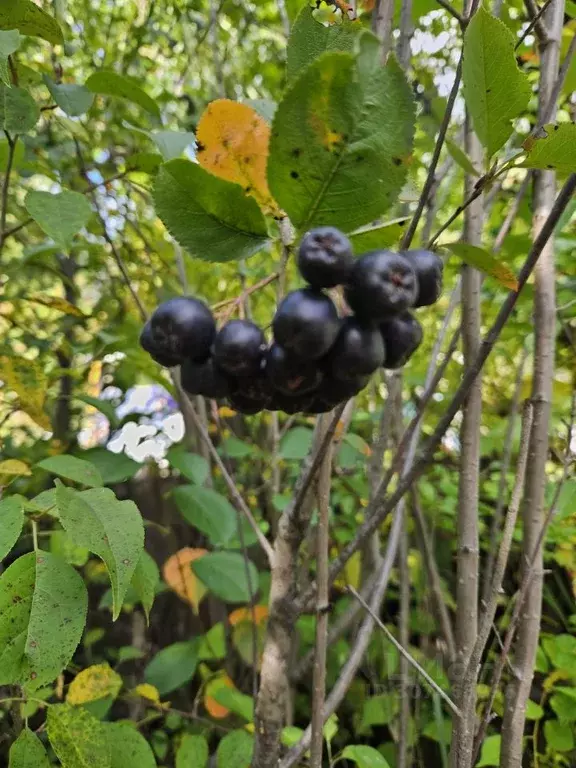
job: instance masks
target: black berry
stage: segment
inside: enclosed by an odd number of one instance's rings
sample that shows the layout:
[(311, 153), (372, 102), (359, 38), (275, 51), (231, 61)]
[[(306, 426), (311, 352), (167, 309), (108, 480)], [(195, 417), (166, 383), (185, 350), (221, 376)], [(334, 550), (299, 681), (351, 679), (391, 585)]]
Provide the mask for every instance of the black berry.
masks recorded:
[(272, 397), (273, 391), (270, 383), (263, 371), (260, 371), (250, 376), (234, 378), (234, 382), (231, 386), (231, 396), (239, 395), (250, 400), (259, 402), (263, 408), (266, 406)]
[(187, 393), (193, 395), (202, 395), (206, 397), (217, 399), (225, 398), (229, 395), (231, 386), (231, 380), (215, 363), (212, 357), (203, 363), (198, 363), (188, 359), (183, 362), (181, 366), (181, 382), (182, 386)]
[(367, 376), (358, 376), (345, 380), (326, 378), (318, 391), (314, 394), (314, 398), (311, 404), (307, 409), (307, 413), (322, 413), (327, 412), (359, 393), (368, 383), (371, 377)]
[(418, 286), (415, 272), (409, 260), (402, 255), (388, 251), (373, 251), (366, 254), (356, 261), (350, 275), (349, 281), (345, 291), (346, 300), (353, 311), (361, 318), (368, 321), (379, 321), (405, 310), (413, 305), (417, 297)]
[(418, 285), (418, 292), (414, 307), (428, 306), (434, 304), (440, 296), (442, 291), (443, 275), (443, 261), (436, 253), (426, 250), (413, 250), (402, 253), (410, 262), (416, 273)]
[(250, 398), (238, 391), (230, 395), (229, 399), (231, 407), (238, 412), (248, 415), (253, 415), (262, 411), (267, 405), (259, 400)]
[(309, 394), (294, 396), (288, 396), (276, 391), (273, 395), (268, 407), (271, 410), (282, 411), (288, 414), (305, 413), (314, 401), (314, 394)]
[(384, 344), (382, 336), (377, 327), (362, 324), (356, 317), (347, 317), (342, 322), (342, 326), (336, 341), (329, 354), (327, 363), (332, 374), (340, 379), (348, 379), (371, 374), (382, 365), (384, 358)]
[(169, 300), (160, 305), (153, 314), (150, 321), (152, 340), (157, 349), (168, 356), (182, 360), (186, 358), (203, 361), (207, 359), (216, 331), (214, 319), (210, 310), (203, 302), (191, 297), (178, 297)]
[(293, 357), (282, 347), (275, 342), (270, 347), (266, 355), (266, 374), (273, 388), (284, 395), (293, 397), (306, 394), (317, 389), (323, 378), (323, 371), (315, 361), (304, 361)]
[(301, 242), (298, 254), (298, 268), (303, 278), (314, 288), (330, 288), (346, 282), (353, 263), (352, 247), (350, 241), (344, 234), (334, 227), (327, 226), (317, 228), (307, 233)]
[(295, 356), (307, 360), (319, 359), (327, 353), (337, 337), (340, 324), (336, 308), (330, 298), (321, 292), (310, 288), (290, 292), (280, 304), (273, 321), (273, 328), (275, 341)]
[(150, 320), (144, 326), (139, 339), (141, 347), (159, 364), (166, 367), (173, 367), (179, 365), (181, 358), (178, 356), (173, 356), (159, 348), (154, 342), (151, 329)]
[(263, 332), (256, 324), (246, 320), (232, 320), (222, 327), (216, 336), (213, 349), (214, 360), (225, 372), (243, 376), (257, 372), (260, 368), (264, 352), (266, 348), (266, 342)]
[(416, 318), (407, 311), (380, 324), (380, 330), (384, 340), (385, 352), (384, 369), (397, 369), (404, 365), (420, 345), (423, 335), (422, 327)]

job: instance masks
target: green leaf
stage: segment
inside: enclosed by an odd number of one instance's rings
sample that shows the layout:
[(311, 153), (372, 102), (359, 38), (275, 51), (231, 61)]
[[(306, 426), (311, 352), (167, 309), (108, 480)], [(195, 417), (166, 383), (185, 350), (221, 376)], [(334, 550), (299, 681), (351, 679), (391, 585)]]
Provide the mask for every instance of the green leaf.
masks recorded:
[(255, 111), (269, 123), (272, 122), (277, 106), (276, 102), (266, 99), (247, 99), (245, 103), (249, 105)]
[(32, 191), (28, 193), (25, 202), (27, 210), (45, 233), (64, 249), (68, 248), (72, 244), (74, 237), (88, 222), (92, 214), (91, 206), (85, 196), (79, 193), (67, 190), (54, 194), (48, 192)]
[(144, 737), (140, 734), (135, 725), (126, 723), (105, 723), (104, 737), (110, 746), (111, 761), (110, 768), (156, 768), (157, 764), (152, 749)]
[(191, 132), (163, 131), (153, 131), (148, 134), (155, 143), (163, 157), (167, 161), (180, 157), (188, 147), (195, 144), (195, 135)]
[(13, 497), (6, 497), (0, 501), (0, 560), (4, 559), (9, 553), (20, 536), (24, 522), (24, 512), (22, 504), (19, 500)]
[(326, 27), (316, 21), (312, 15), (312, 9), (307, 5), (300, 12), (293, 27), (288, 41), (287, 54), (287, 78), (290, 83), (302, 70), (322, 54), (331, 51), (352, 51), (355, 40), (361, 28), (359, 24), (345, 19), (343, 24)]
[(310, 450), (312, 445), (313, 433), (311, 429), (304, 427), (295, 427), (287, 432), (282, 441), (280, 447), (280, 456), (285, 459), (300, 460), (304, 459)]
[(84, 86), (76, 84), (57, 84), (45, 75), (43, 79), (55, 102), (68, 116), (79, 116), (87, 112), (90, 108), (94, 100), (94, 94)]
[(567, 672), (569, 676), (575, 675), (576, 643), (576, 637), (566, 634), (560, 634), (553, 637), (543, 639), (542, 644), (546, 653), (551, 660), (555, 668)]
[(50, 549), (51, 553), (58, 556), (73, 566), (81, 567), (85, 565), (89, 558), (90, 552), (87, 548), (76, 545), (64, 530), (52, 530), (50, 538)]
[(221, 448), (221, 453), (230, 458), (235, 459), (244, 458), (254, 454), (255, 450), (255, 446), (249, 444), (239, 439), (233, 435), (232, 435), (223, 441)]
[(8, 768), (50, 768), (48, 756), (42, 743), (36, 734), (28, 728), (24, 728), (16, 740), (12, 745), (9, 754), (9, 764)]
[(298, 727), (292, 726), (287, 726), (283, 728), (281, 736), (281, 741), (283, 745), (290, 748), (296, 745), (300, 740), (304, 734), (304, 730)]
[(182, 444), (174, 444), (168, 451), (166, 457), (172, 467), (179, 471), (185, 477), (189, 480), (198, 485), (203, 485), (208, 477), (209, 473), (209, 465), (206, 459), (200, 455), (189, 452)]
[(156, 182), (154, 196), (157, 213), (171, 234), (194, 256), (205, 261), (222, 262), (247, 258), (263, 247), (268, 238), (265, 221), (255, 199), (246, 196), (241, 186), (217, 178), (198, 165), (186, 160), (172, 160), (161, 167)]
[[(233, 603), (248, 602), (251, 597), (250, 585), (254, 592), (258, 590), (258, 573), (253, 563), (249, 559), (246, 565), (243, 557), (237, 553), (227, 552), (216, 552), (204, 555), (191, 563), (192, 570), (208, 590), (212, 592), (223, 600)], [(246, 568), (250, 575), (250, 584), (248, 582)]]
[(337, 715), (333, 713), (327, 720), (324, 724), (323, 729), (323, 736), (325, 740), (330, 744), (338, 732), (338, 719)]
[(83, 455), (92, 463), (96, 466), (102, 477), (104, 485), (114, 485), (130, 479), (141, 469), (143, 465), (135, 461), (123, 453), (114, 453), (105, 448), (101, 447), (88, 450)]
[(545, 720), (544, 727), (544, 734), (548, 748), (553, 752), (567, 752), (572, 750), (575, 745), (573, 728), (571, 724), (567, 722), (561, 722), (555, 719)]
[(576, 173), (576, 123), (565, 123), (560, 125), (549, 124), (544, 127), (542, 137), (526, 139), (523, 146), (527, 153), (527, 157), (520, 163), (523, 167), (555, 170), (563, 174)]
[(10, 30), (6, 31), (0, 31), (0, 80), (8, 86), (11, 86), (11, 78), (8, 65), (8, 56), (16, 51), (20, 47), (21, 41), (18, 30)]
[(40, 111), (38, 106), (28, 91), (20, 87), (9, 87), (0, 83), (0, 127), (10, 134), (22, 134), (31, 131), (35, 126), (40, 116)]
[(268, 166), (268, 181), (273, 196), (300, 231), (319, 225), (334, 225), (347, 232), (369, 223), (381, 216), (394, 202), (404, 183), (413, 140), (414, 124), (414, 103), (411, 90), (403, 73), (393, 58), (384, 67), (369, 68), (371, 53), (364, 52), (357, 59), (348, 53), (326, 53), (307, 68), (286, 93), (278, 108), (273, 121)]
[(350, 760), (359, 766), (359, 768), (390, 768), (389, 764), (381, 754), (375, 749), (369, 746), (361, 745), (350, 745), (345, 748), (341, 756)]
[(455, 162), (467, 173), (473, 176), (480, 176), (480, 172), (477, 170), (468, 156), (455, 142), (447, 138), (445, 141), (448, 151)]
[(174, 501), (185, 520), (206, 535), (213, 544), (226, 544), (234, 535), (237, 525), (237, 513), (225, 497), (213, 490), (193, 485), (187, 485), (175, 488), (172, 494)]
[(465, 243), (458, 242), (456, 243), (443, 244), (442, 247), (449, 250), (467, 264), (481, 271), (494, 278), (504, 286), (512, 290), (518, 290), (518, 285), (517, 278), (507, 265), (498, 260), (487, 251), (482, 248)]
[(198, 643), (193, 641), (175, 643), (159, 651), (145, 669), (145, 681), (157, 688), (161, 695), (167, 694), (179, 688), (193, 678), (196, 671), (198, 660)]
[(134, 591), (142, 605), (146, 616), (147, 622), (149, 621), (149, 615), (153, 605), (156, 589), (160, 579), (159, 569), (153, 558), (144, 550), (139, 561), (131, 581), (131, 585)]
[(119, 501), (109, 488), (101, 488), (80, 492), (60, 485), (57, 490), (57, 501), (62, 525), (76, 543), (87, 547), (103, 560), (109, 573), (113, 595), (113, 617), (115, 621), (120, 613), (123, 600), (141, 556), (144, 542), (144, 529), (141, 516), (133, 500)]
[(17, 29), (24, 35), (39, 37), (55, 45), (63, 43), (64, 39), (60, 27), (55, 19), (30, 0), (0, 0), (0, 29), (6, 30)]
[(398, 711), (397, 700), (392, 694), (380, 694), (380, 695), (368, 697), (364, 702), (362, 717), (362, 726), (367, 727), (375, 725), (386, 725), (392, 722)]
[(37, 467), (58, 476), (89, 487), (99, 487), (103, 485), (103, 482), (99, 472), (91, 462), (66, 454), (51, 456), (37, 463)]
[(550, 701), (551, 707), (560, 720), (572, 721), (576, 721), (576, 689), (563, 686), (559, 686), (554, 688), (554, 694)]
[(249, 696), (240, 692), (238, 689), (223, 686), (213, 692), (212, 697), (220, 704), (234, 713), (242, 717), (248, 722), (252, 722), (254, 718), (254, 706), (253, 699)]
[(54, 680), (68, 664), (81, 638), (85, 623), (87, 608), (87, 592), (83, 581), (74, 569), (62, 560), (47, 552), (27, 553), (15, 561), (0, 577), (0, 685), (20, 684), (32, 691)]
[(217, 749), (216, 762), (217, 768), (250, 768), (252, 757), (254, 741), (254, 737), (243, 730), (236, 730), (227, 734), (220, 742)]
[[(529, 699), (526, 705), (526, 720), (537, 720), (541, 719), (544, 715), (544, 711), (541, 705)], [(574, 703), (576, 708), (576, 700)]]
[(201, 735), (189, 734), (184, 735), (176, 753), (176, 768), (206, 768), (209, 757), (209, 751), (208, 744), (205, 737)]
[(140, 86), (139, 82), (134, 78), (125, 75), (121, 75), (109, 70), (101, 70), (92, 74), (87, 80), (85, 84), (86, 88), (93, 93), (112, 96), (124, 99), (140, 106), (147, 111), (157, 117), (160, 117), (160, 111), (157, 104)]
[(351, 234), (349, 237), (355, 253), (360, 254), (373, 250), (383, 249), (397, 244), (404, 232), (409, 218), (403, 217), (394, 219), (376, 227), (370, 227)]
[(106, 730), (104, 725), (83, 707), (76, 707), (66, 704), (58, 704), (48, 707), (47, 724), (48, 737), (56, 755), (63, 768), (111, 768), (111, 753), (110, 744), (106, 736)]
[(515, 39), (508, 27), (480, 6), (467, 27), (464, 38), (463, 83), (464, 98), (473, 120), (474, 128), (489, 157), (502, 147), (512, 132), (512, 120), (516, 118), (527, 108), (531, 93), (531, 87), (528, 79), (518, 68), (515, 55)]
[(204, 660), (221, 659), (225, 657), (226, 653), (226, 645), (224, 627), (223, 623), (219, 622), (211, 627), (205, 635), (201, 637), (201, 640), (198, 653), (199, 660)]
[(482, 745), (481, 757), (477, 764), (478, 768), (482, 766), (498, 766), (500, 763), (501, 739), (501, 735), (494, 735), (486, 738), (485, 739)]

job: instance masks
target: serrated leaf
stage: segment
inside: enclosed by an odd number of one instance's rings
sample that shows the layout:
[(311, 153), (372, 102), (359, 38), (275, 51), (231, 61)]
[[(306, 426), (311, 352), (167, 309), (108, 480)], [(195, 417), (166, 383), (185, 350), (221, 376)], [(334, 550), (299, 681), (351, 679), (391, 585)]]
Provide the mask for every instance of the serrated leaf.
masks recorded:
[(21, 297), (26, 301), (38, 304), (63, 313), (67, 315), (81, 318), (85, 317), (84, 312), (75, 305), (69, 302), (65, 299), (57, 296), (52, 296), (45, 294), (31, 294)]
[(0, 685), (20, 684), (31, 690), (53, 681), (68, 664), (81, 638), (85, 623), (87, 608), (87, 592), (83, 581), (74, 569), (62, 560), (46, 552), (41, 551), (26, 554), (15, 561), (0, 577)]
[(201, 166), (218, 177), (240, 185), (248, 195), (254, 198), (266, 213), (278, 217), (282, 213), (271, 196), (266, 175), (266, 170), (270, 137), (270, 125), (248, 105), (226, 99), (220, 99), (210, 103), (202, 115), (197, 127), (198, 150), (197, 157)]
[(174, 444), (167, 452), (166, 457), (171, 466), (180, 472), (184, 477), (198, 485), (203, 485), (208, 477), (210, 468), (208, 462), (204, 457), (189, 451), (181, 444)]
[(99, 487), (103, 485), (102, 477), (97, 469), (91, 462), (66, 454), (51, 456), (37, 463), (37, 467), (55, 475), (92, 488)]
[(205, 768), (208, 762), (209, 754), (208, 744), (205, 737), (201, 735), (189, 734), (184, 734), (176, 753), (176, 768)]
[(0, 0), (0, 28), (5, 30), (18, 29), (22, 34), (41, 38), (55, 45), (63, 43), (64, 39), (59, 25), (55, 19), (30, 0)]
[(397, 245), (405, 230), (409, 218), (402, 217), (388, 221), (376, 227), (367, 228), (349, 235), (355, 254), (361, 254), (373, 250), (383, 249), (392, 246)]
[(414, 127), (414, 102), (410, 87), (398, 64), (392, 59), (383, 67), (371, 68), (371, 53), (364, 52), (358, 58), (346, 53), (326, 53), (310, 65), (287, 91), (276, 112), (273, 123), (268, 166), (268, 181), (273, 196), (300, 231), (319, 225), (334, 225), (348, 232), (371, 222), (380, 217), (395, 200), (404, 183), (412, 147)]
[(86, 113), (90, 108), (94, 100), (94, 94), (89, 89), (82, 85), (62, 83), (58, 84), (45, 75), (43, 79), (55, 102), (68, 116), (79, 116)]
[(170, 588), (182, 599), (191, 605), (197, 614), (200, 602), (206, 593), (206, 588), (195, 575), (190, 568), (191, 562), (207, 554), (207, 550), (199, 548), (194, 549), (186, 547), (170, 557), (163, 566), (163, 578)]
[(292, 28), (287, 47), (287, 77), (289, 82), (295, 79), (305, 67), (309, 65), (312, 61), (328, 51), (352, 51), (357, 35), (361, 29), (360, 24), (345, 19), (343, 24), (329, 27), (325, 27), (317, 22), (313, 17), (311, 8), (307, 5), (300, 12)]
[(33, 731), (26, 727), (21, 732), (16, 741), (12, 744), (9, 754), (9, 763), (8, 768), (50, 768), (50, 764), (47, 753), (42, 743)]
[(110, 768), (156, 768), (157, 764), (151, 747), (143, 736), (139, 732), (135, 724), (123, 723), (105, 723), (104, 736), (110, 745), (111, 755), (111, 763)]
[(512, 121), (527, 108), (531, 93), (530, 81), (520, 70), (517, 64), (514, 50), (515, 40), (507, 26), (480, 6), (467, 27), (464, 38), (463, 81), (463, 91), (466, 104), (472, 117), (475, 131), (490, 157), (501, 148), (512, 133)]
[(213, 544), (226, 544), (233, 536), (237, 527), (237, 513), (225, 497), (213, 490), (194, 485), (186, 485), (175, 488), (172, 495), (179, 510), (185, 520), (206, 535)]
[(76, 543), (87, 547), (104, 561), (110, 577), (113, 596), (113, 619), (117, 619), (120, 612), (123, 600), (141, 556), (144, 542), (144, 529), (141, 516), (133, 501), (118, 501), (113, 492), (107, 488), (96, 488), (81, 492), (59, 485), (56, 495), (61, 524)]
[(21, 357), (0, 356), (0, 380), (4, 381), (7, 388), (14, 391), (18, 396), (20, 409), (27, 413), (38, 425), (47, 430), (51, 429), (50, 419), (44, 411), (44, 407), (48, 383), (47, 377), (39, 360), (28, 360)]
[(560, 125), (550, 124), (546, 125), (542, 131), (543, 135), (536, 138), (530, 138), (525, 141), (523, 146), (527, 153), (527, 157), (520, 163), (523, 167), (555, 170), (563, 174), (576, 173), (576, 123), (565, 123)]
[(102, 477), (104, 485), (114, 485), (129, 480), (142, 468), (142, 464), (135, 461), (123, 453), (114, 453), (105, 448), (95, 448), (88, 451), (84, 454), (88, 460), (96, 466)]
[(512, 290), (518, 290), (518, 282), (516, 277), (509, 267), (497, 259), (485, 249), (465, 243), (456, 243), (444, 244), (443, 247), (449, 250), (467, 264), (478, 269), (497, 280), (506, 287)]
[(105, 726), (84, 707), (74, 707), (68, 704), (58, 704), (48, 707), (47, 724), (48, 737), (62, 768), (111, 768), (111, 755), (110, 744), (106, 737)]
[(88, 667), (80, 671), (70, 684), (66, 698), (67, 703), (77, 706), (109, 697), (115, 700), (123, 684), (123, 680), (106, 662)]
[(0, 501), (0, 561), (4, 559), (10, 552), (20, 536), (24, 522), (24, 511), (21, 503), (16, 499), (12, 497), (6, 497)]
[(139, 82), (134, 78), (125, 75), (121, 75), (109, 70), (101, 70), (92, 74), (87, 80), (85, 84), (86, 88), (93, 93), (111, 96), (121, 98), (136, 104), (157, 117), (160, 117), (160, 111), (157, 104), (140, 86)]
[(15, 477), (22, 476), (30, 476), (32, 473), (29, 466), (23, 461), (15, 459), (8, 459), (0, 462), (0, 475)]
[(88, 222), (92, 214), (91, 205), (83, 194), (64, 189), (62, 192), (54, 194), (48, 192), (32, 191), (28, 193), (25, 201), (26, 209), (42, 230), (58, 244), (65, 249), (71, 245), (75, 236)]
[(467, 173), (476, 177), (480, 176), (480, 172), (477, 170), (468, 156), (455, 142), (447, 138), (445, 141), (447, 148), (453, 160)]
[(360, 768), (390, 768), (389, 764), (380, 752), (372, 747), (364, 745), (349, 745), (344, 750), (341, 756), (352, 761)]
[[(228, 602), (248, 602), (251, 598), (251, 591), (256, 592), (258, 588), (258, 573), (256, 567), (249, 559), (246, 564), (244, 559), (240, 554), (229, 552), (212, 552), (192, 562), (191, 566), (193, 571), (207, 588), (217, 596)], [(248, 583), (247, 570), (250, 577), (250, 583)]]
[(0, 79), (6, 86), (11, 86), (11, 79), (8, 64), (8, 56), (15, 52), (20, 47), (21, 41), (18, 29), (6, 30), (8, 31), (0, 30)]
[(216, 762), (217, 768), (250, 768), (254, 745), (254, 737), (243, 730), (238, 729), (227, 734), (220, 742), (217, 749)]
[(252, 198), (247, 198), (240, 186), (217, 178), (199, 166), (187, 160), (173, 160), (161, 166), (156, 182), (154, 196), (157, 213), (176, 240), (194, 256), (206, 261), (223, 262), (247, 258), (262, 248), (268, 238), (265, 221), (257, 204)]
[(145, 673), (146, 682), (156, 687), (162, 696), (179, 688), (194, 677), (198, 661), (198, 643), (193, 641), (175, 643), (159, 651), (146, 668)]
[(40, 109), (28, 91), (23, 88), (14, 86), (10, 87), (0, 83), (0, 127), (10, 134), (23, 134), (32, 130), (35, 126), (40, 116)]
[(143, 551), (131, 581), (131, 585), (143, 608), (148, 622), (151, 609), (153, 605), (156, 590), (160, 577), (158, 566), (152, 557), (145, 551)]

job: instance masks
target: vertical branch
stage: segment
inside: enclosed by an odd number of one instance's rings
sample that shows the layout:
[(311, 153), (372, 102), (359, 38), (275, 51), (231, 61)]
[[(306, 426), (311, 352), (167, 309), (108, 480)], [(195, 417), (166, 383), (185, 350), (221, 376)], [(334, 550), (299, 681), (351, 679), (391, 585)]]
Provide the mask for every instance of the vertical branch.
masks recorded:
[[(523, 544), (524, 566), (534, 556), (534, 574), (519, 622), (514, 661), (514, 675), (506, 690), (506, 703), (503, 724), (501, 762), (502, 768), (520, 768), (522, 760), (526, 702), (530, 693), (540, 625), (543, 582), (543, 557), (541, 545), (538, 541), (543, 522), (543, 510), (549, 440), (549, 425), (554, 366), (556, 309), (554, 251), (554, 243), (551, 239), (545, 246), (535, 269), (535, 295), (534, 314), (535, 340), (533, 381), (531, 397), (534, 407), (534, 418), (530, 443), (523, 510)], [(564, 0), (555, 0), (542, 17), (546, 37), (540, 46), (539, 118), (549, 107), (550, 97), (554, 90), (559, 68), (559, 54), (564, 12)], [(534, 237), (540, 233), (554, 203), (556, 177), (553, 171), (538, 171), (535, 175), (533, 229)], [(554, 119), (555, 109), (549, 119)]]
[(218, 20), (219, 6), (217, 0), (210, 0), (209, 13), (210, 11), (209, 22), (209, 37), (212, 50), (213, 64), (216, 82), (218, 96), (222, 98), (226, 97), (222, 62), (219, 47)]
[[(454, 722), (450, 764), (455, 768), (470, 768), (473, 744), (475, 696), (465, 697), (464, 682), (459, 672), (465, 669), (477, 638), (479, 560), (478, 517), (480, 434), (482, 411), (482, 381), (480, 376), (475, 379), (464, 404), (460, 440), (461, 445), (457, 519), (457, 574), (455, 635), (457, 670), (453, 680), (456, 703), (462, 710), (462, 718)], [(478, 353), (481, 340), (481, 273), (465, 264), (462, 270), (462, 328), (464, 368), (469, 369)], [(484, 203), (481, 195), (467, 207), (464, 216), (463, 240), (469, 244), (480, 246), (482, 242)], [(482, 168), (483, 152), (480, 143), (474, 132), (470, 116), (467, 112), (465, 120), (465, 149), (475, 167)], [(475, 190), (475, 177), (468, 173), (465, 178), (464, 195), (466, 201)], [(463, 709), (462, 704), (465, 698), (470, 701), (470, 709)], [(473, 3), (467, 2), (467, 16)]]
[(381, 59), (384, 64), (392, 45), (392, 39), (394, 4), (393, 0), (376, 0), (376, 5), (373, 12), (372, 23), (372, 27), (373, 31), (380, 40)]
[[(329, 611), (329, 509), (332, 461), (332, 443), (325, 454), (319, 473), (317, 490), (318, 512), (317, 541), (317, 582), (316, 637), (313, 675), (312, 730), (310, 768), (322, 768), (323, 734), (323, 710), (325, 698), (327, 638)], [(330, 414), (321, 417), (320, 432), (323, 436), (329, 427)]]
[(1, 255), (6, 237), (6, 223), (8, 200), (8, 195), (10, 183), (10, 179), (13, 165), (18, 136), (11, 137), (5, 130), (5, 134), (8, 145), (8, 154), (6, 167), (0, 195), (0, 253)]
[(410, 44), (413, 33), (412, 14), (412, 0), (402, 0), (400, 15), (400, 33), (397, 50), (398, 60), (402, 69), (406, 72), (409, 66), (411, 53)]

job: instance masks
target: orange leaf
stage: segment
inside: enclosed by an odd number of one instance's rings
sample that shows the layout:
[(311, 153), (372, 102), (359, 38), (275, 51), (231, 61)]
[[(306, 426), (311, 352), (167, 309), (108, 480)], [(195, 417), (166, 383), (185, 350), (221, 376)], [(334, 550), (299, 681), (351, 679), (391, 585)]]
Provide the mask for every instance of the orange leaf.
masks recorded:
[[(249, 607), (245, 607), (234, 610), (229, 616), (229, 621), (231, 626), (235, 626), (245, 621), (252, 623), (252, 609)], [(265, 605), (256, 605), (254, 608), (254, 615), (257, 626), (265, 621), (268, 616), (268, 607)]]
[(235, 687), (231, 679), (223, 673), (214, 677), (206, 684), (204, 696), (204, 705), (209, 714), (216, 719), (221, 719), (226, 718), (230, 711), (225, 707), (216, 701), (213, 697), (216, 692), (223, 687), (233, 688)]
[(179, 597), (193, 606), (194, 612), (198, 613), (199, 605), (206, 591), (205, 587), (198, 579), (190, 567), (190, 563), (207, 554), (207, 550), (186, 547), (182, 549), (166, 561), (163, 567), (163, 578), (168, 585)]
[(197, 128), (198, 158), (200, 164), (208, 171), (221, 178), (241, 185), (246, 193), (254, 197), (264, 212), (279, 217), (282, 213), (272, 197), (268, 187), (266, 172), (270, 135), (270, 128), (267, 122), (248, 105), (221, 98), (209, 104), (201, 118)]

